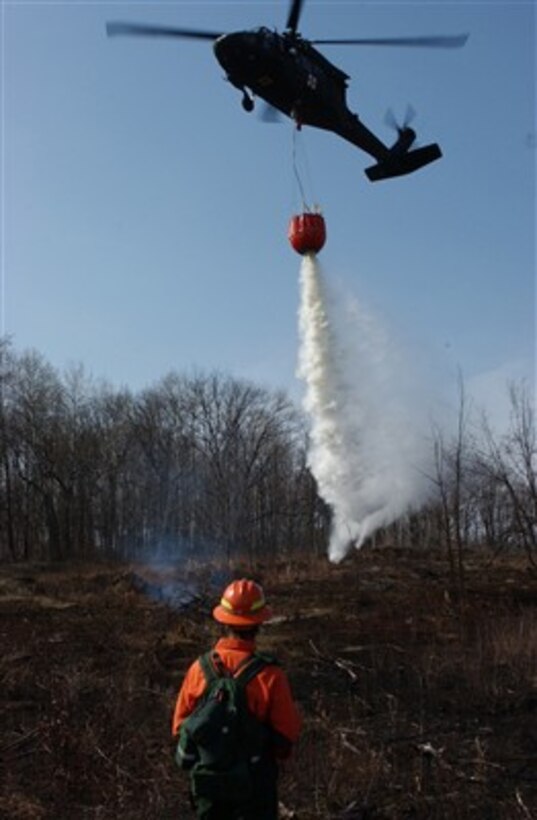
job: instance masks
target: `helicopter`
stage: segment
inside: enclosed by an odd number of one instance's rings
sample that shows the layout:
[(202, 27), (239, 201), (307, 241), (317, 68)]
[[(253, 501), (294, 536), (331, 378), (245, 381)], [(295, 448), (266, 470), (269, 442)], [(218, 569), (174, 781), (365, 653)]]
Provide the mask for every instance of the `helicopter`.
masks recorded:
[(409, 124), (409, 117), (400, 125), (391, 117), (398, 136), (393, 145), (387, 146), (360, 121), (359, 117), (348, 108), (346, 98), (349, 76), (327, 59), (314, 45), (364, 45), (449, 48), (462, 47), (468, 38), (467, 34), (447, 36), (442, 35), (388, 38), (330, 39), (305, 40), (297, 30), (304, 0), (291, 0), (285, 30), (281, 33), (263, 26), (258, 29), (228, 33), (187, 28), (179, 28), (123, 22), (108, 22), (107, 29), (108, 36), (127, 35), (198, 39), (212, 42), (215, 56), (226, 73), (227, 80), (242, 93), (242, 107), (250, 113), (254, 108), (254, 97), (259, 97), (270, 107), (290, 117), (299, 129), (305, 125), (330, 131), (372, 156), (376, 162), (364, 171), (371, 182), (409, 174), (439, 159), (443, 155), (437, 143), (415, 148), (416, 131)]

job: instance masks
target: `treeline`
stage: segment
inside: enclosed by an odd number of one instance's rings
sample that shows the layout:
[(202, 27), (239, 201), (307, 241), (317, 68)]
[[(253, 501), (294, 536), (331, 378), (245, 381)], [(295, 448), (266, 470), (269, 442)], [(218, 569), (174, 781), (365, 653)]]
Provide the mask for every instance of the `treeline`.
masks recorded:
[[(36, 352), (18, 354), (5, 340), (0, 348), (0, 560), (17, 561), (99, 557), (131, 559), (145, 553), (173, 558), (246, 556), (252, 559), (286, 557), (296, 552), (320, 554), (326, 552), (330, 526), (330, 511), (319, 497), (307, 464), (307, 427), (301, 415), (285, 395), (221, 374), (186, 376), (171, 373), (151, 387), (138, 393), (93, 382), (79, 367), (61, 375)], [(461, 380), (458, 416), (453, 433), (431, 430), (431, 446), (434, 451), (430, 502), (374, 536), (375, 542), (446, 550), (455, 584), (464, 585), (464, 550), (476, 544), (497, 552), (506, 549), (523, 549), (531, 563), (537, 563), (537, 449), (534, 410), (528, 388), (523, 384), (510, 387), (511, 422), (509, 430), (498, 436), (482, 416), (471, 412)]]
[(77, 368), (61, 376), (37, 353), (18, 354), (4, 342), (1, 359), (0, 450), (0, 557), (5, 560), (61, 560), (74, 557), (132, 558), (144, 551), (176, 558), (218, 554), (228, 557), (237, 552), (254, 557), (286, 553), (304, 546), (319, 551), (325, 547), (328, 518), (306, 465), (306, 432), (300, 416), (283, 393), (273, 393), (249, 383), (218, 374), (186, 377), (172, 373), (139, 394), (92, 382)]

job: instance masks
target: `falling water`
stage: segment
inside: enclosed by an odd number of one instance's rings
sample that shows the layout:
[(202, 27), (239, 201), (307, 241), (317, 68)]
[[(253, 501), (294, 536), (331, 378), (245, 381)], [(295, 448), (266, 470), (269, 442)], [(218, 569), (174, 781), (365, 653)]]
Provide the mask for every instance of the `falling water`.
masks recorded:
[(355, 301), (330, 288), (313, 253), (303, 257), (301, 272), (301, 300), (299, 316), (300, 343), (298, 375), (305, 383), (304, 407), (311, 421), (309, 463), (321, 495), (334, 512), (329, 550), (330, 560), (340, 561), (354, 544), (358, 549), (375, 530), (394, 521), (410, 508), (420, 506), (430, 489), (430, 443), (427, 439), (428, 422), (425, 404), (400, 348), (389, 337), (379, 322)]

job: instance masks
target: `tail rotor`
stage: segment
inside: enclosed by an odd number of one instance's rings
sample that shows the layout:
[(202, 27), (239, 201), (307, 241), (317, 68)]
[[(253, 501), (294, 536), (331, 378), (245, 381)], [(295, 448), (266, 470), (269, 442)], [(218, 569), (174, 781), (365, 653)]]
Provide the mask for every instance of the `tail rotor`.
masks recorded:
[(398, 136), (395, 146), (404, 150), (408, 150), (414, 143), (416, 139), (416, 132), (410, 125), (416, 117), (416, 111), (412, 105), (408, 103), (402, 123), (397, 120), (392, 108), (388, 109), (384, 118), (385, 124), (390, 128), (397, 132)]

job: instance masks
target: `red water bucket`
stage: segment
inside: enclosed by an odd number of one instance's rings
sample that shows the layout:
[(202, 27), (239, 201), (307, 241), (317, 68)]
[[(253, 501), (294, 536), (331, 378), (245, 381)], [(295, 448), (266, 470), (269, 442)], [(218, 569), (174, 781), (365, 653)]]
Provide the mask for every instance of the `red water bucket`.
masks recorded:
[(318, 253), (324, 245), (326, 240), (326, 228), (324, 219), (320, 213), (314, 213), (306, 212), (301, 214), (293, 216), (289, 222), (288, 236), (290, 243), (294, 250), (300, 254), (313, 253)]

